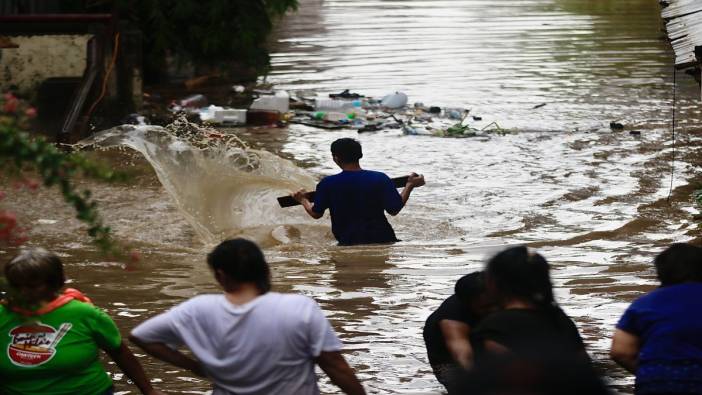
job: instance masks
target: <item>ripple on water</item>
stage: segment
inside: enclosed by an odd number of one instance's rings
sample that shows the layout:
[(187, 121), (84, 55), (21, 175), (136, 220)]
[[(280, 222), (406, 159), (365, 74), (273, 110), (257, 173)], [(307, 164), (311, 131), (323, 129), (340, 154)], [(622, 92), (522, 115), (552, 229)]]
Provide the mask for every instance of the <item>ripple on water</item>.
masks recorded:
[[(425, 318), (451, 293), (457, 277), (483, 267), (486, 258), (506, 246), (528, 243), (537, 247), (552, 264), (557, 300), (576, 321), (595, 360), (615, 386), (630, 394), (632, 378), (609, 362), (606, 354), (612, 329), (629, 302), (655, 285), (652, 257), (672, 241), (686, 241), (692, 206), (684, 194), (674, 195), (673, 207), (665, 205), (670, 145), (666, 144), (671, 94), (671, 51), (661, 37), (657, 3), (647, 0), (458, 0), (452, 1), (302, 0), (299, 14), (284, 18), (272, 55), (272, 71), (266, 79), (281, 88), (326, 93), (349, 89), (376, 96), (400, 89), (428, 105), (463, 106), (503, 127), (519, 127), (520, 133), (481, 140), (402, 136), (398, 131), (358, 135), (352, 131), (327, 132), (297, 125), (281, 129), (232, 132), (306, 168), (287, 179), (250, 188), (247, 222), (251, 235), (263, 237), (276, 291), (303, 293), (317, 299), (346, 345), (348, 359), (373, 393), (441, 393), (428, 366), (421, 333)], [(120, 265), (107, 263), (91, 248), (72, 212), (48, 192), (9, 195), (2, 203), (38, 224), (32, 240), (63, 254), (71, 284), (86, 291), (99, 306), (106, 307), (125, 333), (143, 319), (198, 293), (219, 292), (203, 259), (214, 240), (203, 239), (181, 198), (189, 195), (206, 220), (214, 219), (216, 234), (239, 234), (232, 224), (218, 222), (220, 212), (241, 210), (241, 206), (211, 196), (229, 196), (215, 178), (187, 176), (163, 189), (145, 161), (116, 155), (114, 164), (139, 170), (133, 185), (99, 185), (85, 181), (99, 198), (105, 216), (120, 238), (132, 242), (142, 253), (142, 261), (128, 271)], [(340, 137), (358, 137), (364, 148), (363, 166), (396, 176), (415, 171), (426, 175), (427, 187), (415, 190), (403, 213), (390, 219), (402, 242), (392, 246), (335, 247), (326, 218), (315, 223), (294, 209), (266, 212), (274, 197), (337, 170), (329, 155), (329, 143)], [(163, 389), (205, 394), (209, 384), (140, 355), (150, 375), (163, 381)], [(698, 88), (691, 79), (679, 78), (679, 118), (688, 131), (699, 122)], [(608, 130), (612, 119), (643, 132), (641, 138)], [(298, 171), (289, 162), (267, 155), (273, 170)], [(336, 393), (326, 378), (321, 379), (323, 393)], [(121, 379), (116, 388), (134, 390)], [(241, 187), (235, 182), (223, 182), (231, 190)], [(685, 183), (680, 172), (674, 186)], [(214, 158), (201, 157), (197, 165)]]

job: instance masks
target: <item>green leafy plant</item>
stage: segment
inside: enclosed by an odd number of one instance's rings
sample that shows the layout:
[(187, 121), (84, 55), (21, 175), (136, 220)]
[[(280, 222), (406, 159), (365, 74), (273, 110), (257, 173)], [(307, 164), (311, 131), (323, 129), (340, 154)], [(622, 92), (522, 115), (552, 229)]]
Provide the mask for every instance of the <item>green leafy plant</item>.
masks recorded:
[[(45, 187), (57, 187), (65, 201), (75, 209), (77, 218), (88, 225), (87, 233), (91, 236), (95, 245), (104, 253), (118, 256), (122, 255), (112, 239), (110, 227), (104, 225), (99, 215), (96, 202), (92, 199), (90, 190), (78, 191), (73, 178), (80, 175), (108, 182), (122, 181), (127, 178), (126, 174), (114, 171), (106, 166), (92, 161), (77, 153), (67, 153), (60, 150), (53, 144), (40, 137), (32, 137), (26, 132), (30, 127), (30, 120), (37, 114), (35, 109), (9, 92), (0, 97), (0, 171), (19, 180), (19, 184), (30, 189), (38, 189), (40, 182), (25, 178), (24, 174), (36, 173)], [(0, 243), (21, 244), (26, 240), (23, 229), (18, 226), (14, 213), (0, 209)]]

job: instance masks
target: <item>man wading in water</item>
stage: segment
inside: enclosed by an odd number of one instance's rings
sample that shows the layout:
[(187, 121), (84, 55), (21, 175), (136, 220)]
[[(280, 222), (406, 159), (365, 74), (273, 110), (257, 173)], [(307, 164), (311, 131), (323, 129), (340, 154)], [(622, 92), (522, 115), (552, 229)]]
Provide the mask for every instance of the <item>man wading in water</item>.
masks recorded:
[(403, 190), (399, 193), (390, 178), (384, 173), (361, 169), (359, 162), (363, 155), (360, 143), (353, 138), (341, 138), (331, 143), (331, 151), (334, 162), (342, 169), (341, 173), (323, 178), (317, 185), (314, 203), (310, 202), (305, 196), (306, 191), (303, 189), (290, 195), (297, 201), (302, 204), (307, 213), (315, 219), (321, 218), (326, 209), (330, 209), (333, 234), (341, 245), (350, 245), (380, 243), (389, 243), (398, 241), (392, 228), (384, 215), (384, 211), (394, 216), (398, 214), (406, 203), (412, 190), (425, 184), (424, 177), (415, 173), (411, 173)]

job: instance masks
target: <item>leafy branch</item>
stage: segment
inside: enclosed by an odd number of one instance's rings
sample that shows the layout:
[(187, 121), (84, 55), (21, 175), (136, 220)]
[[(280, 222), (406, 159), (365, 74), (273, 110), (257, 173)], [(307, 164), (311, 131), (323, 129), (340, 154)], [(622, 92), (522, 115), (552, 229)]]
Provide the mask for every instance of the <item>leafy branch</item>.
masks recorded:
[[(78, 191), (74, 181), (74, 176), (81, 175), (107, 182), (123, 181), (127, 179), (126, 174), (114, 171), (109, 167), (92, 161), (77, 153), (68, 153), (61, 151), (53, 144), (40, 137), (31, 137), (26, 131), (29, 118), (36, 115), (36, 111), (29, 107), (22, 101), (10, 94), (5, 94), (0, 101), (0, 153), (0, 169), (9, 174), (17, 176), (26, 171), (36, 172), (41, 178), (44, 186), (49, 187), (57, 186), (64, 200), (75, 209), (77, 218), (89, 226), (87, 232), (92, 238), (94, 243), (103, 253), (121, 256), (112, 238), (111, 228), (103, 223), (97, 209), (97, 202), (91, 199), (91, 194), (89, 190)], [(10, 221), (0, 222), (0, 237), (7, 233), (5, 240), (11, 240), (13, 236), (8, 234), (15, 225), (10, 215)]]

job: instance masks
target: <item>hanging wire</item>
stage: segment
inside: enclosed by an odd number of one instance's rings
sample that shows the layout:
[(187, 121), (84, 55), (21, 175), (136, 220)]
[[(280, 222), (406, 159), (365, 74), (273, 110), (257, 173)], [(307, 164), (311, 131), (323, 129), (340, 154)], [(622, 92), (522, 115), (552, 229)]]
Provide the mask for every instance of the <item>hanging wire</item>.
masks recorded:
[(672, 195), (674, 178), (675, 166), (676, 142), (676, 135), (675, 131), (676, 123), (676, 74), (677, 70), (674, 64), (673, 67), (673, 92), (672, 115), (672, 150), (671, 169), (670, 182), (669, 193), (667, 198), (667, 202), (670, 203), (670, 199)]

